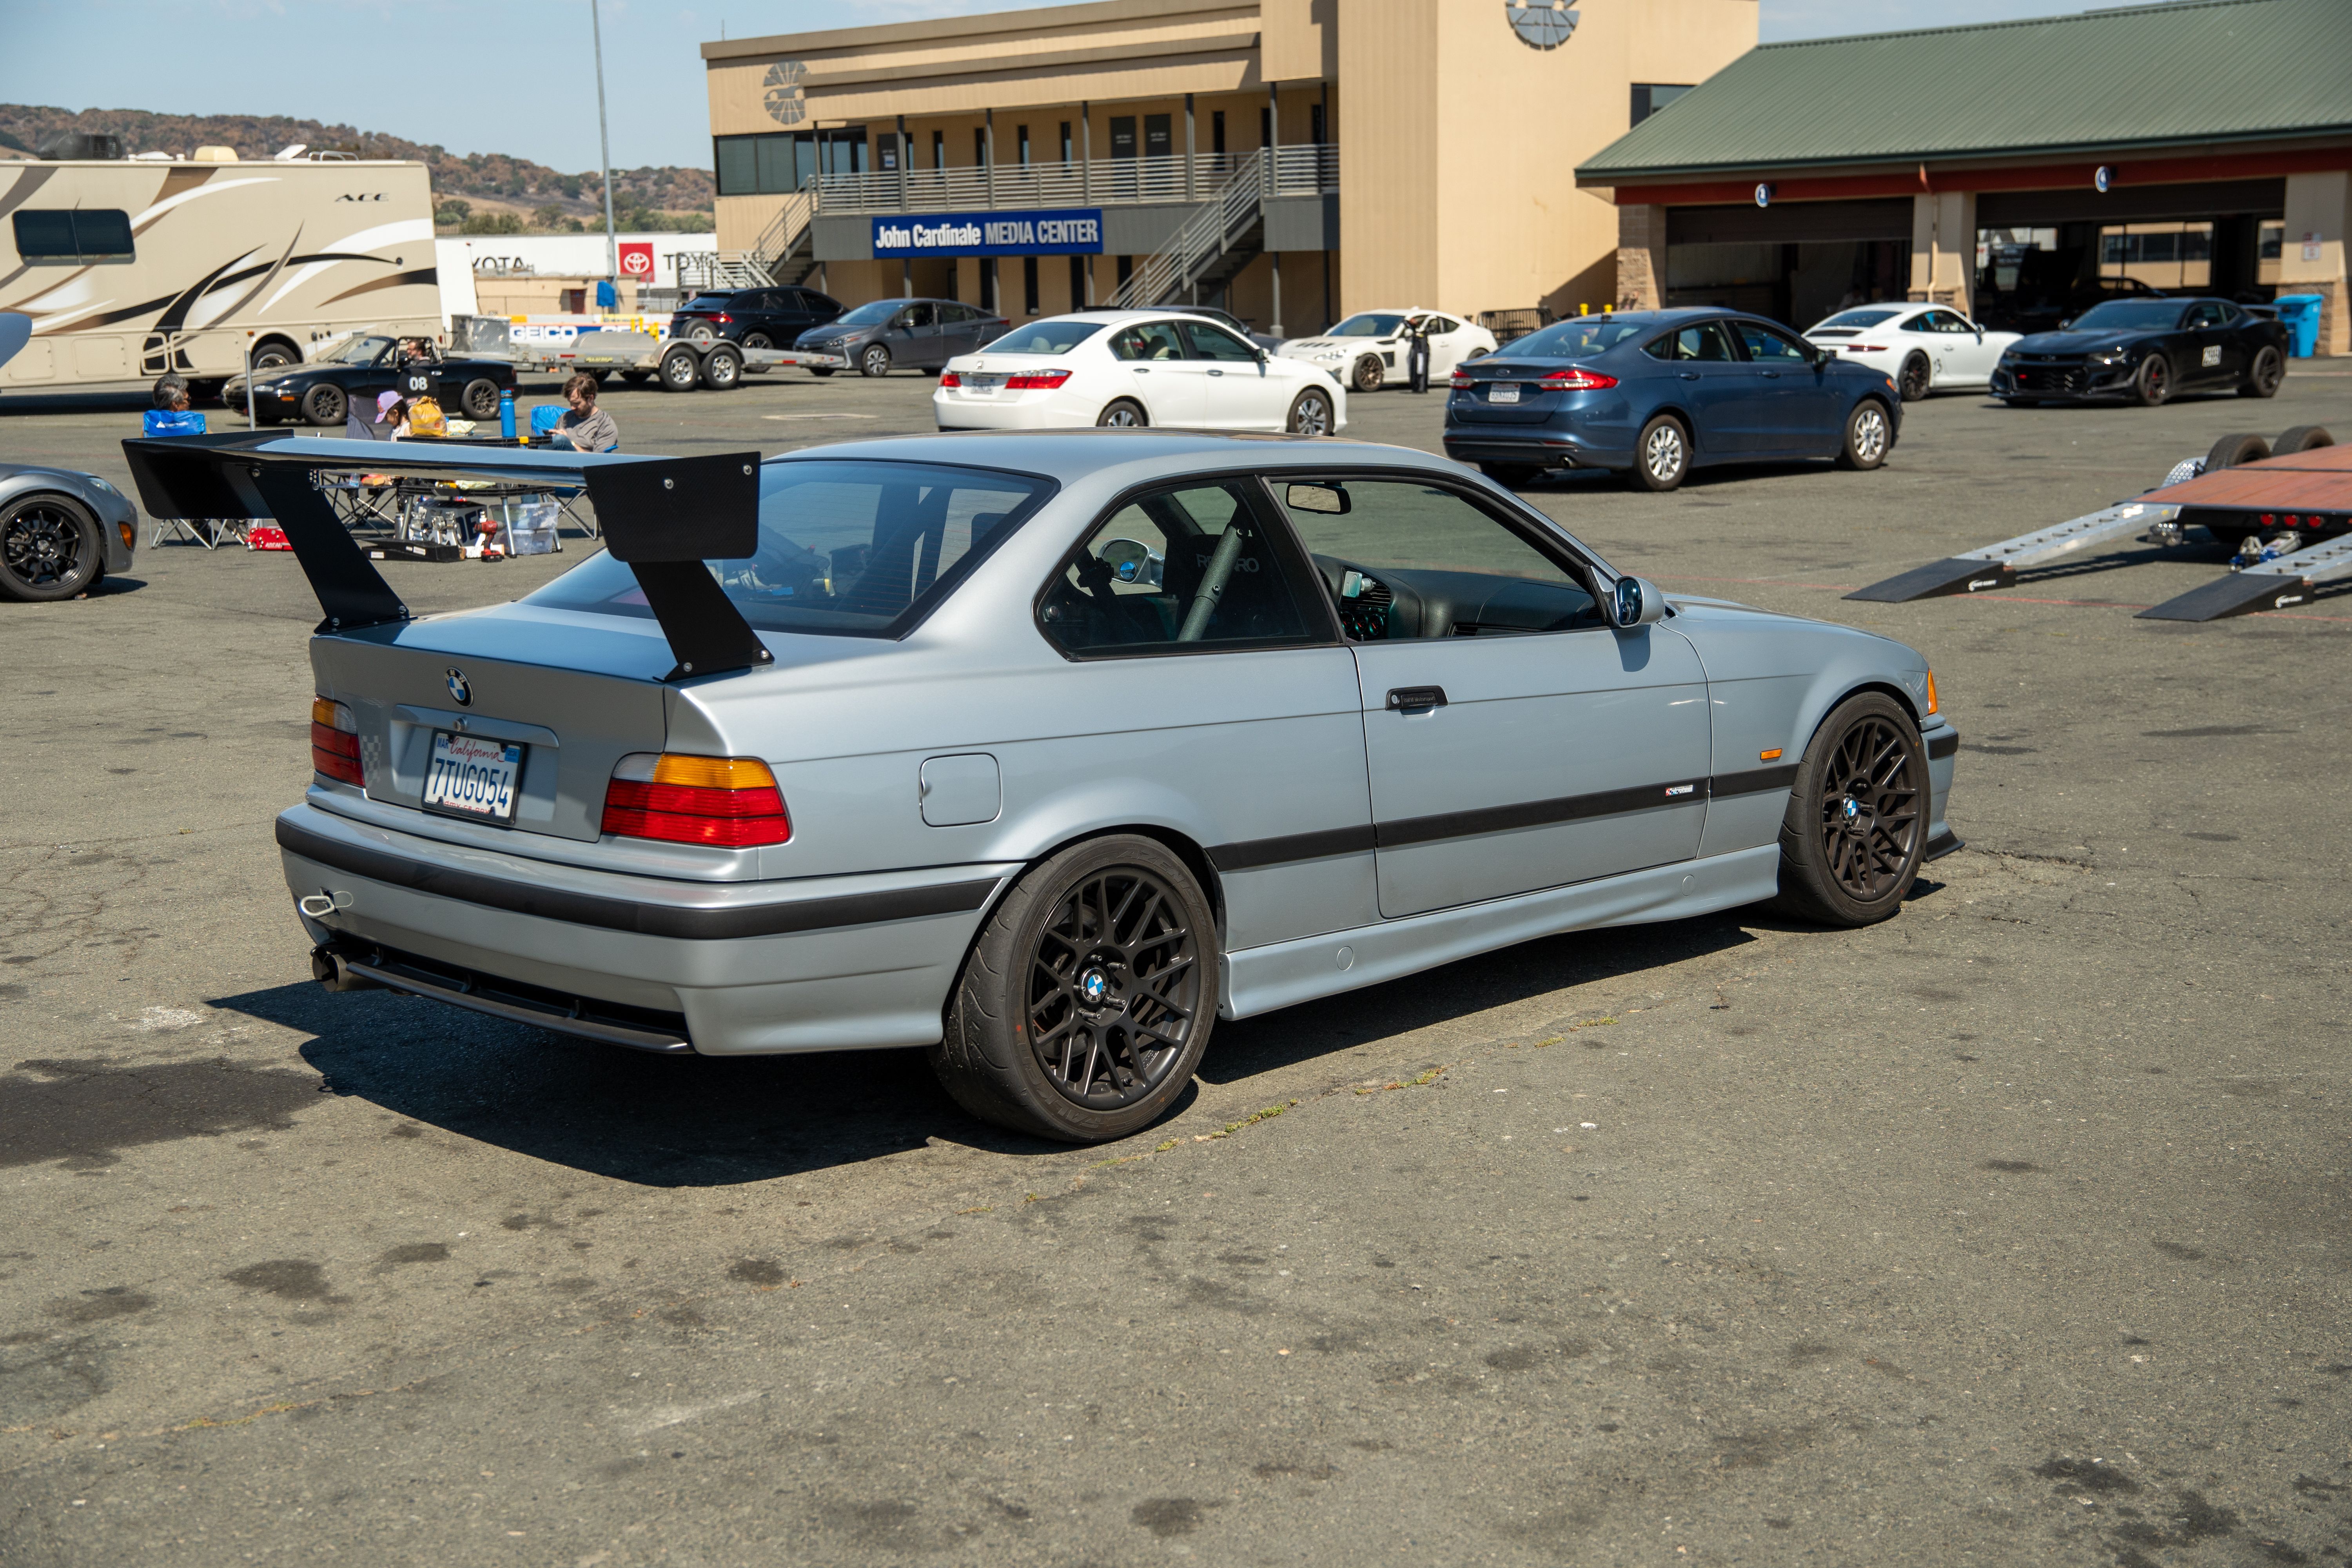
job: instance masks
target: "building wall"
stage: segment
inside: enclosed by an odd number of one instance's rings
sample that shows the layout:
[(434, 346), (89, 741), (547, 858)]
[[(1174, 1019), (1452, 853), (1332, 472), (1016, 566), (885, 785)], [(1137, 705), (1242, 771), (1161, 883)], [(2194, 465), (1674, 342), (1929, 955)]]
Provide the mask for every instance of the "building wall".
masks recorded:
[[(2322, 354), (2339, 355), (2352, 353), (2352, 297), (2347, 299), (2347, 226), (2352, 226), (2352, 173), (2341, 170), (2288, 175), (2283, 239), (2278, 268), (2280, 294), (2318, 294), (2324, 299), (2318, 348)], [(2305, 258), (2305, 244), (2316, 235), (2316, 258)]]

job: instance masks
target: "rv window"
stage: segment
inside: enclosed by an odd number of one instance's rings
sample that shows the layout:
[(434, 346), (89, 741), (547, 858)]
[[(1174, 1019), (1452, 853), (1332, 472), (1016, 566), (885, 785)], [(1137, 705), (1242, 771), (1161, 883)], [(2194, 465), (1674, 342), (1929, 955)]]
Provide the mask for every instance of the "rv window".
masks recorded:
[(12, 216), (18, 257), (31, 264), (92, 264), (133, 261), (133, 243), (129, 216), (121, 209), (21, 209)]

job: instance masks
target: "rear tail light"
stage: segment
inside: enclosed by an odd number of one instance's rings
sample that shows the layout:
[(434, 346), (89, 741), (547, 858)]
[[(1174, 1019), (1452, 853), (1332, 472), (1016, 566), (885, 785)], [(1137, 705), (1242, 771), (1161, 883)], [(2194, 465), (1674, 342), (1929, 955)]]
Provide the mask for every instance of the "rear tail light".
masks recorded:
[(1551, 373), (1542, 377), (1539, 384), (1548, 390), (1596, 390), (1612, 388), (1618, 384), (1618, 378), (1578, 368)]
[(940, 386), (947, 388), (959, 387), (962, 384), (959, 374), (950, 370), (942, 372), (939, 381)]
[(1845, 353), (1857, 354), (1884, 353), (1888, 351), (1886, 346), (1853, 343), (1838, 345)]
[(310, 745), (314, 771), (324, 777), (362, 787), (365, 782), (361, 764), (359, 741), (354, 716), (346, 705), (322, 696), (315, 697), (311, 711)]
[(1457, 370), (1453, 374), (1450, 384), (1454, 389), (1470, 389), (1477, 384), (1465, 371)]
[(721, 324), (731, 324), (733, 319), (730, 313), (720, 312), (714, 315), (711, 319)]
[(1050, 370), (1018, 374), (1009, 376), (1005, 384), (1006, 390), (1045, 390), (1059, 389), (1071, 376), (1072, 373), (1066, 370)]
[(792, 827), (771, 769), (761, 760), (638, 752), (622, 759), (610, 781), (602, 822), (604, 834), (674, 842), (738, 847), (786, 843)]

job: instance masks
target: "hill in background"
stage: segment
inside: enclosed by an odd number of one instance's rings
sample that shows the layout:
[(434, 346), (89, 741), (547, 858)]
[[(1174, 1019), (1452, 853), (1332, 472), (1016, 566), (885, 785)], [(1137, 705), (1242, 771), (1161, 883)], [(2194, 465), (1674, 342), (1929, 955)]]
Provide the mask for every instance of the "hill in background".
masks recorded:
[[(199, 145), (228, 145), (246, 160), (267, 160), (289, 144), (351, 152), (362, 157), (418, 161), (429, 169), (438, 228), (450, 233), (542, 233), (603, 229), (602, 181), (597, 173), (563, 174), (529, 160), (492, 153), (456, 155), (438, 146), (309, 120), (280, 116), (162, 114), (134, 110), (92, 110), (77, 112), (47, 106), (0, 105), (0, 146), (29, 153), (57, 131), (110, 133), (122, 138), (126, 153), (163, 151), (184, 156)], [(614, 216), (621, 230), (704, 232), (711, 228), (714, 184), (710, 170), (670, 166), (614, 171)]]

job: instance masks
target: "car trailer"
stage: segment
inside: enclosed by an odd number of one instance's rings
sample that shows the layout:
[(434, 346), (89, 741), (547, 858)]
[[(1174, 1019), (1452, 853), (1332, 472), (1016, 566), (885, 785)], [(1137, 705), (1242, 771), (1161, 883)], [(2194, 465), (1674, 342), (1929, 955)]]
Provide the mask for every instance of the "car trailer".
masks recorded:
[(2224, 436), (2205, 457), (2183, 460), (2151, 492), (2073, 520), (1912, 570), (1843, 595), (1850, 600), (1891, 604), (1994, 591), (2016, 585), (2021, 571), (2089, 558), (2094, 548), (2137, 537), (2164, 547), (2184, 543), (2192, 527), (2237, 550), (2231, 574), (2138, 613), (2137, 618), (2203, 622), (2304, 603), (2321, 584), (2352, 578), (2352, 447), (2336, 447), (2328, 430), (2297, 426), (2272, 441), (2256, 433)]
[(516, 369), (559, 374), (582, 370), (602, 380), (615, 373), (632, 381), (656, 380), (666, 391), (685, 392), (702, 387), (719, 391), (734, 390), (744, 376), (792, 366), (842, 368), (849, 363), (840, 355), (745, 348), (728, 341), (670, 337), (627, 331), (581, 332), (570, 345), (517, 352)]

